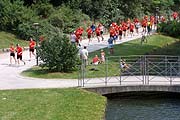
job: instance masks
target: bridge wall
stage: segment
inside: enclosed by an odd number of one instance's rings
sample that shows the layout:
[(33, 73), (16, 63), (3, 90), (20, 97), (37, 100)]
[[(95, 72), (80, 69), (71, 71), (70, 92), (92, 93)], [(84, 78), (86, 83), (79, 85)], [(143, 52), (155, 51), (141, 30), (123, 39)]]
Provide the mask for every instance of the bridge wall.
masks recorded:
[(180, 85), (138, 85), (136, 86), (111, 86), (103, 87), (99, 87), (83, 88), (86, 90), (97, 93), (103, 95), (118, 93), (127, 92), (169, 92), (180, 93)]

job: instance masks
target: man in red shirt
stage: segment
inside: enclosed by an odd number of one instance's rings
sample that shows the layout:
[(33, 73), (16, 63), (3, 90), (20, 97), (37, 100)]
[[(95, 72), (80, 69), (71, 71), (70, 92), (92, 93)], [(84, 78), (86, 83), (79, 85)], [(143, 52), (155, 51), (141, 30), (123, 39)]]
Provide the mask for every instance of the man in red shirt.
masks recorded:
[(99, 27), (97, 27), (96, 30), (95, 30), (98, 41), (99, 43), (100, 41), (99, 36), (101, 35), (101, 31)]
[(91, 41), (91, 36), (93, 32), (90, 26), (89, 26), (87, 30), (86, 30), (89, 41), (90, 44)]
[(119, 35), (119, 40), (123, 39), (122, 38), (123, 31), (122, 26), (120, 23), (119, 28), (119, 33), (118, 31)]
[(146, 31), (147, 27), (147, 20), (145, 19), (143, 19), (141, 23), (143, 28), (143, 32), (146, 33), (147, 29)]
[(18, 63), (19, 65), (21, 60), (24, 64), (25, 66), (25, 63), (22, 59), (23, 48), (18, 44), (17, 45), (17, 49), (16, 47), (17, 55), (17, 56)]
[(32, 53), (35, 57), (34, 49), (35, 51), (35, 44), (36, 44), (34, 40), (31, 38), (30, 37), (29, 47), (30, 55), (30, 61), (31, 59), (32, 54), (31, 56)]
[(131, 38), (133, 36), (134, 30), (135, 27), (133, 23), (130, 23), (130, 30)]
[(14, 60), (16, 64), (15, 52), (15, 49), (13, 44), (11, 44), (9, 49), (10, 53), (10, 64), (12, 64), (12, 57)]

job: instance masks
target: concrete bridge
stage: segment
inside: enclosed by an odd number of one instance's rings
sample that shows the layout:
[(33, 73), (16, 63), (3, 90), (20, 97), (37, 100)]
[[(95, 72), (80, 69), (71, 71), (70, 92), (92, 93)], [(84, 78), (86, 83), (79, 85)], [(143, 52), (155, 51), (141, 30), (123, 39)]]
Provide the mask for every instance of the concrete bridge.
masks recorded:
[(116, 93), (120, 93), (135, 92), (165, 92), (180, 93), (180, 85), (126, 85), (124, 86), (114, 86), (98, 87), (89, 87), (83, 88), (86, 90), (97, 93), (103, 95), (113, 94)]
[[(103, 65), (105, 66), (100, 65), (101, 69), (98, 71), (102, 71), (97, 75), (103, 75), (106, 77), (93, 78), (87, 77), (88, 74), (92, 74), (92, 71), (88, 70), (91, 66), (84, 68), (80, 71), (81, 75), (79, 81), (79, 86), (81, 86), (85, 89), (94, 92), (98, 93), (103, 95), (116, 93), (131, 92), (180, 92), (180, 56), (161, 56), (157, 55), (155, 56), (149, 55), (151, 56), (125, 56), (113, 57), (114, 62), (116, 63), (107, 63)], [(121, 68), (121, 62), (119, 62), (123, 59), (126, 59), (126, 63), (130, 66), (126, 69)], [(112, 66), (117, 70), (112, 73), (112, 69), (110, 69)], [(108, 60), (112, 59), (113, 58), (108, 58)], [(103, 72), (103, 68), (104, 66), (104, 70)], [(98, 69), (98, 67), (95, 68)]]

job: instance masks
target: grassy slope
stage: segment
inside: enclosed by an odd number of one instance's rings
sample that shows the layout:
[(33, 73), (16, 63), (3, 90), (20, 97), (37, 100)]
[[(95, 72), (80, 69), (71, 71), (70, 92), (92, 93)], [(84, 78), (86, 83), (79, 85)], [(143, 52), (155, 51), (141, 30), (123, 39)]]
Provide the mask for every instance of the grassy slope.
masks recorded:
[[(169, 44), (169, 45), (175, 43), (175, 39), (174, 38), (161, 35), (155, 35), (148, 38), (148, 43), (144, 43), (143, 45), (140, 44), (140, 40), (139, 39), (137, 40), (131, 41), (123, 44), (117, 45), (114, 46), (115, 52), (113, 56), (128, 55), (141, 55), (149, 53), (153, 53), (153, 51), (157, 51), (157, 50), (161, 49)], [(48, 72), (37, 67), (35, 67), (33, 68), (23, 72), (23, 75), (32, 77), (43, 78), (63, 78), (67, 79), (72, 78), (77, 79), (78, 77), (78, 73), (77, 71), (70, 73), (48, 73)], [(104, 73), (101, 71), (88, 71), (87, 77), (100, 77), (104, 76)], [(112, 67), (117, 65), (115, 64), (113, 64), (111, 68), (112, 68), (111, 71), (112, 75), (115, 75), (118, 71), (118, 67)], [(100, 55), (100, 50), (99, 50), (90, 54), (89, 62), (92, 58), (96, 53), (99, 57)], [(106, 47), (104, 50), (106, 54), (106, 57), (110, 57), (110, 55), (108, 55), (108, 50)], [(105, 69), (105, 67), (104, 65), (100, 65), (99, 64), (98, 69)]]
[(15, 46), (18, 42), (21, 46), (28, 46), (28, 42), (23, 40), (18, 40), (20, 39), (16, 38), (16, 36), (10, 33), (4, 32), (1, 31), (0, 34), (0, 49), (5, 48), (9, 48), (9, 47), (12, 42)]
[(106, 105), (106, 98), (102, 96), (96, 95), (98, 94), (88, 92), (83, 90), (70, 88), (72, 89), (44, 89), (24, 90), (2, 91), (0, 91), (0, 119), (3, 120), (98, 120), (102, 119)]

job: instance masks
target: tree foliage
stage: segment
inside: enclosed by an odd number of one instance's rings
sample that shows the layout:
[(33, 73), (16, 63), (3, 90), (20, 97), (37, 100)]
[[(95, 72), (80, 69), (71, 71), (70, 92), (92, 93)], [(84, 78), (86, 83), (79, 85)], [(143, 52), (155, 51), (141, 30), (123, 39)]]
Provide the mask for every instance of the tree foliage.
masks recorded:
[(43, 41), (39, 49), (38, 48), (38, 53), (40, 57), (43, 62), (43, 67), (47, 67), (50, 71), (61, 72), (69, 72), (75, 69), (77, 64), (78, 64), (79, 60), (77, 53), (78, 53), (78, 50), (75, 45), (71, 44), (66, 36), (64, 36), (58, 32), (57, 32), (58, 34), (47, 40)]

